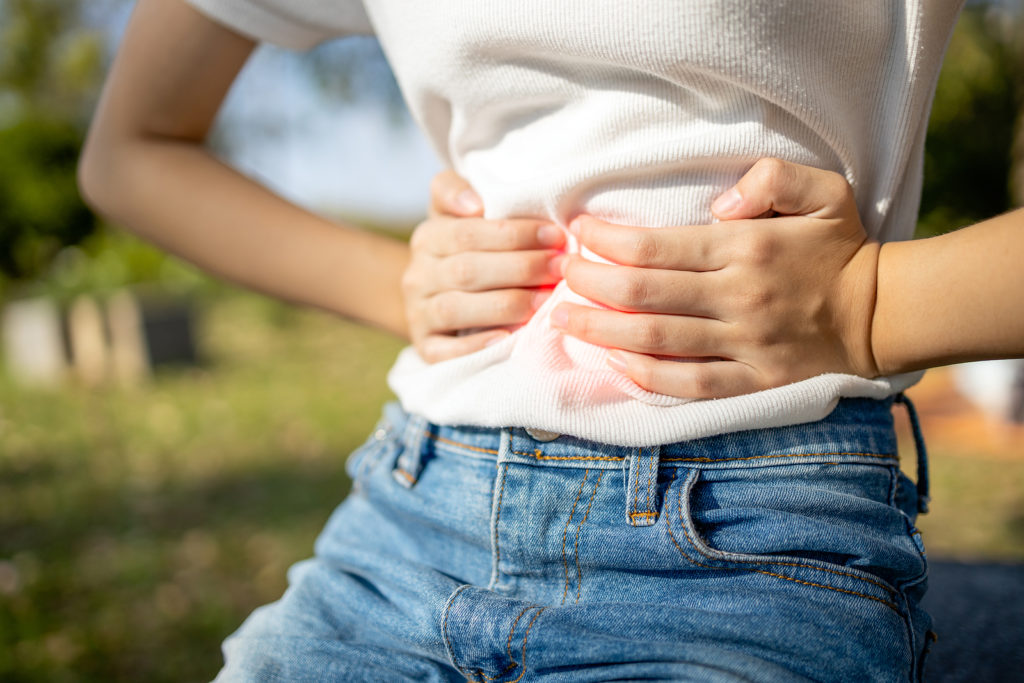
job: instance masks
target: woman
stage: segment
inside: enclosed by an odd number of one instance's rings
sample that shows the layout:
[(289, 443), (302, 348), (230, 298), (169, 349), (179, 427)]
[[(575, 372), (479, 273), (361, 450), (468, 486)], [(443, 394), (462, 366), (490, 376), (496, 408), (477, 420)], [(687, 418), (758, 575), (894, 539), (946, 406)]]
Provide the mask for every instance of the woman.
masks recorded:
[[(1024, 354), (1012, 293), (1019, 286), (1020, 214), (995, 220), (964, 237), (996, 280), (990, 286), (947, 239), (927, 255), (877, 243), (907, 236), (917, 208), (924, 122), (942, 51), (961, 3), (854, 3), (596, 3), (554, 10), (549, 3), (356, 3), (268, 0), (140, 0), (108, 81), (82, 158), (81, 188), (95, 207), (169, 250), (239, 283), (405, 333), (398, 280), (410, 257), (403, 246), (329, 224), (287, 203), (211, 158), (201, 144), (222, 97), (259, 38), (298, 48), (352, 32), (377, 32), (413, 112), (443, 157), (477, 189), (498, 230), (477, 219), (453, 229), (454, 244), (432, 232), (451, 222), (432, 222), (415, 238), (416, 262), (405, 279), (416, 341), (446, 343), (450, 357), (490, 340), (480, 351), (431, 365), (407, 349), (389, 377), (405, 409), (390, 405), (380, 427), (348, 463), (356, 486), (317, 541), (315, 558), (293, 567), (283, 600), (258, 610), (226, 644), (222, 680), (599, 680), (637, 678), (720, 680), (912, 680), (921, 677), (929, 620), (918, 606), (927, 571), (913, 517), (927, 493), (900, 474), (889, 409), (916, 374), (868, 378), (967, 357)], [(534, 314), (515, 334), (444, 337), (451, 330), (522, 323), (522, 309), (460, 319), (452, 301), (524, 301), (524, 287), (554, 283), (563, 238), (546, 227), (572, 225), (589, 261), (615, 260), (619, 269), (573, 257), (549, 299), (527, 292)], [(969, 278), (973, 289), (931, 299), (915, 285), (933, 276), (917, 262)], [(654, 227), (709, 224), (711, 200), (725, 193), (715, 210), (724, 227), (643, 232), (590, 219)], [(982, 314), (959, 330), (954, 317), (980, 304)], [(705, 360), (665, 365), (649, 354)], [(625, 349), (610, 366), (605, 345)], [(943, 325), (939, 343), (921, 333)], [(786, 216), (744, 222), (773, 210)]]

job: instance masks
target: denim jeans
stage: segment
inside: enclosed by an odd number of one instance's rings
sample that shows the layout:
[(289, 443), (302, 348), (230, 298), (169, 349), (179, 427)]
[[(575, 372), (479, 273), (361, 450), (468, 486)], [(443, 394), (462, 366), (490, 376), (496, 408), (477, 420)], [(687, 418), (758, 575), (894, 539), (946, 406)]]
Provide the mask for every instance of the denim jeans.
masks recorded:
[(431, 425), (390, 403), (376, 432), (347, 461), (354, 488), (317, 539), (314, 557), (290, 568), (288, 590), (278, 602), (258, 609), (224, 645), (226, 663), (218, 681), (478, 681), (482, 682), (648, 680), (743, 681), (919, 681), (930, 636), (930, 619), (918, 606), (925, 588), (926, 560), (914, 519), (926, 495), (924, 452), (919, 449), (918, 486), (900, 472), (889, 400), (844, 399), (824, 421), (788, 427), (745, 431), (652, 448), (623, 448), (519, 429), (456, 428)]

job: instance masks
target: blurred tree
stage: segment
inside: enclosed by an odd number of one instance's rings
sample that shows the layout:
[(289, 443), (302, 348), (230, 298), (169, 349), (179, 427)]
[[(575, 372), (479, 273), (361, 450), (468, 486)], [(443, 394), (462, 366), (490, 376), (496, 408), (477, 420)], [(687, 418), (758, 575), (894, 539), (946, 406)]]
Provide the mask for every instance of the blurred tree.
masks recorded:
[[(1024, 199), (1022, 195), (1013, 196), (1010, 183), (1015, 131), (1022, 128), (1016, 123), (1024, 106), (1024, 53), (1020, 51), (1021, 13), (1004, 4), (976, 4), (965, 9), (952, 37), (940, 77), (930, 120), (926, 145), (923, 195), (918, 234), (924, 236), (942, 233), (999, 214)], [(1017, 144), (1018, 156), (1024, 158), (1024, 139)], [(1024, 162), (1018, 160), (1018, 166), (1024, 168)]]
[(86, 26), (81, 20), (82, 3), (78, 0), (0, 0), (0, 275), (10, 278), (28, 278), (42, 271), (62, 246), (79, 242), (96, 229), (96, 221), (79, 198), (75, 181), (75, 167), (86, 124), (101, 82), (106, 42), (102, 32)]

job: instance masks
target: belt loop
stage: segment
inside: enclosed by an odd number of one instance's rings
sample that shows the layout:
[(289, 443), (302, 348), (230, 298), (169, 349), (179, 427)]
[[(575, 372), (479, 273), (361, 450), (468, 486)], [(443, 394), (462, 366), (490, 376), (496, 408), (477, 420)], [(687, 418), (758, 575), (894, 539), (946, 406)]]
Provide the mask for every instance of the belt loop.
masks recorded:
[(894, 397), (895, 402), (903, 404), (907, 410), (912, 430), (917, 457), (917, 477), (918, 511), (923, 514), (928, 512), (928, 506), (930, 501), (929, 488), (928, 461), (926, 448), (917, 412), (912, 402), (902, 391)]
[(651, 526), (657, 523), (660, 507), (658, 499), (658, 476), (660, 460), (660, 445), (649, 448), (636, 448), (629, 458), (626, 497), (626, 521), (633, 526)]
[(417, 415), (410, 415), (404, 430), (402, 437), (403, 450), (396, 462), (392, 475), (399, 484), (406, 488), (411, 488), (416, 482), (423, 468), (423, 454), (427, 442), (428, 432), (428, 425), (426, 419)]

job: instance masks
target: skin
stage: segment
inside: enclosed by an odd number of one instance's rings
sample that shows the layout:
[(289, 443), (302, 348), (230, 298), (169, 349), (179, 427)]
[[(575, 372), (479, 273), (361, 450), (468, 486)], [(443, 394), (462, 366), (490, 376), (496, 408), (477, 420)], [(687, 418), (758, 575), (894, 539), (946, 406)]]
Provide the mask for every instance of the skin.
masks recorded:
[[(1018, 210), (939, 237), (880, 245), (866, 237), (849, 184), (837, 174), (775, 159), (763, 159), (711, 206), (720, 223), (655, 230), (610, 224), (590, 216), (578, 216), (569, 226), (583, 245), (617, 265), (598, 264), (572, 255), (561, 263), (570, 289), (606, 306), (607, 310), (564, 303), (552, 312), (551, 324), (569, 334), (609, 349), (608, 362), (644, 388), (669, 395), (696, 398), (727, 397), (774, 387), (832, 371), (872, 378), (957, 362), (1024, 356), (1024, 210)], [(435, 334), (441, 329), (412, 301), (408, 309), (420, 328)], [(448, 175), (441, 184), (446, 192), (468, 192), (464, 180)], [(457, 211), (448, 210), (444, 220), (458, 225)], [(465, 281), (462, 294), (470, 296), (477, 283)], [(466, 230), (488, 230), (479, 220)], [(501, 289), (487, 292), (492, 299), (504, 296)], [(678, 363), (679, 358), (703, 360), (699, 363)], [(432, 232), (416, 248), (425, 246)]]
[(213, 157), (202, 145), (224, 97), (256, 43), (216, 24), (180, 0), (139, 0), (104, 87), (81, 157), (78, 177), (82, 195), (96, 211), (147, 240), (223, 278), (276, 297), (354, 318), (401, 335), (409, 334), (399, 282), (411, 255), (405, 244), (325, 220), (282, 199)]

